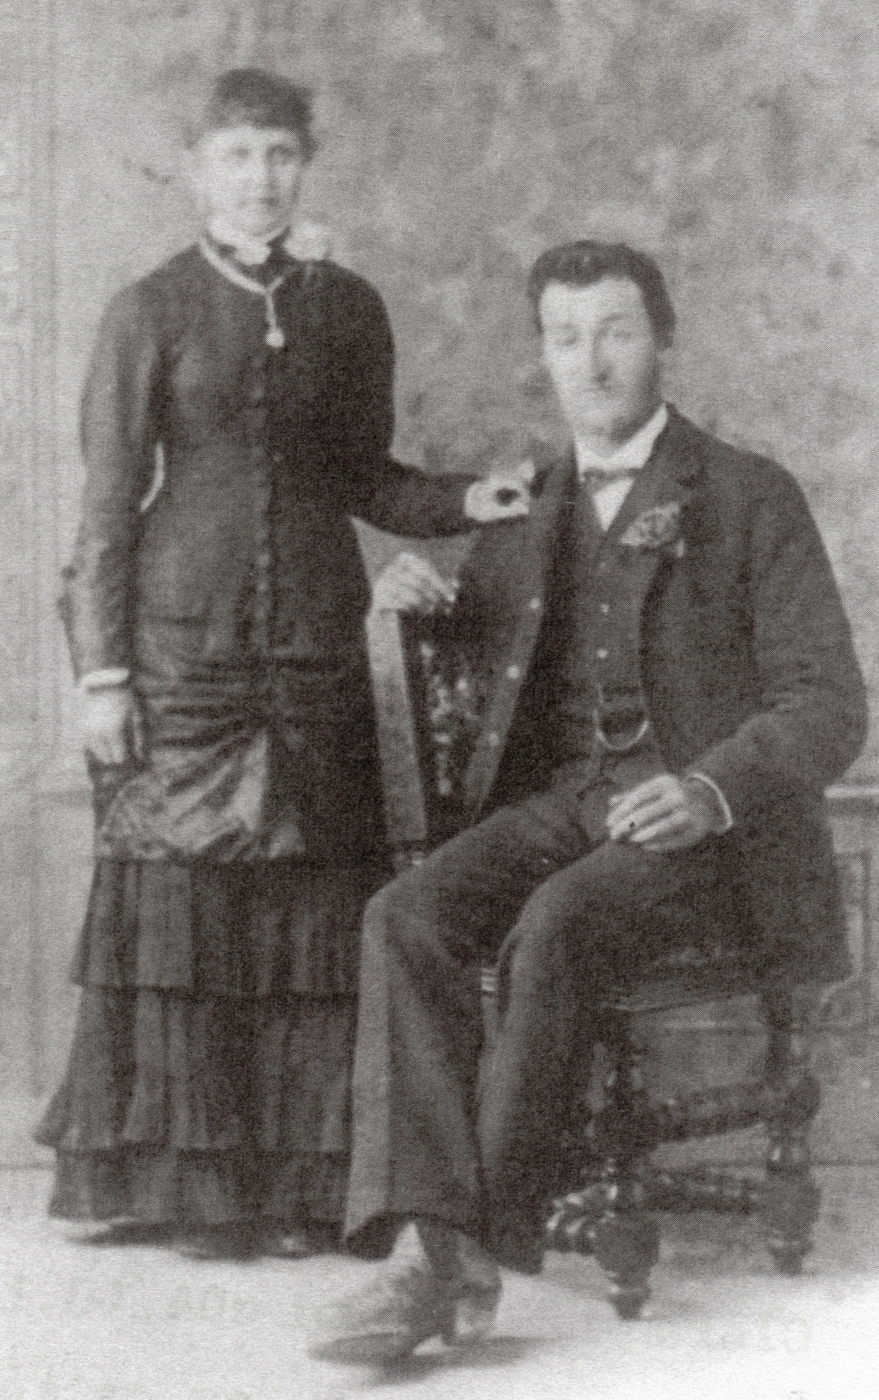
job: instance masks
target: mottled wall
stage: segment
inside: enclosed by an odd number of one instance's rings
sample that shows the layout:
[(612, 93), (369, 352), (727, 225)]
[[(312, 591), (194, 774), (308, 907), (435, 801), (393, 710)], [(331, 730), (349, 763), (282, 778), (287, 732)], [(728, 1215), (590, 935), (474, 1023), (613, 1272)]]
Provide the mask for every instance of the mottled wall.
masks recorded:
[[(309, 175), (303, 212), (332, 228), (337, 256), (372, 279), (386, 297), (398, 339), (398, 453), (434, 468), (515, 458), (531, 432), (557, 433), (521, 291), (531, 258), (551, 243), (588, 233), (624, 238), (657, 254), (667, 272), (680, 315), (679, 342), (668, 369), (672, 397), (703, 426), (774, 454), (798, 474), (817, 513), (846, 595), (876, 707), (879, 703), (877, 645), (879, 398), (876, 321), (879, 135), (879, 13), (873, 0), (249, 0), (0, 0), (0, 904), (0, 1096), (23, 1095), (22, 1126), (59, 1069), (72, 1007), (64, 969), (88, 883), (90, 825), (69, 673), (52, 607), (58, 568), (70, 549), (81, 479), (75, 414), (86, 355), (102, 305), (115, 289), (188, 241), (195, 230), (178, 152), (179, 126), (202, 82), (230, 64), (258, 62), (315, 86), (322, 150)], [(828, 1129), (834, 1148), (874, 1110), (870, 1085), (879, 1068), (873, 1041), (828, 1040), (826, 1072), (841, 1108)], [(879, 780), (879, 725), (855, 776)], [(851, 1152), (876, 1153), (870, 1137), (848, 1142)], [(858, 824), (846, 840), (859, 852), (865, 842)]]
[[(668, 375), (674, 398), (696, 420), (730, 439), (756, 445), (794, 468), (815, 507), (843, 584), (875, 695), (879, 695), (879, 660), (876, 649), (879, 420), (875, 294), (878, 278), (876, 175), (879, 168), (879, 19), (874, 0), (292, 0), (248, 4), (123, 0), (66, 0), (58, 45), (60, 428), (68, 443), (85, 346), (106, 293), (187, 239), (192, 226), (174, 155), (175, 125), (202, 76), (232, 62), (257, 61), (311, 83), (317, 89), (322, 148), (306, 197), (308, 212), (333, 226), (338, 256), (372, 278), (387, 298), (399, 345), (399, 451), (431, 465), (515, 455), (528, 431), (553, 420), (522, 299), (523, 275), (535, 253), (554, 242), (589, 233), (625, 238), (656, 253), (667, 272), (680, 313), (679, 343)], [(873, 775), (879, 758), (876, 737), (859, 771)], [(64, 486), (75, 489), (77, 470), (72, 450)]]

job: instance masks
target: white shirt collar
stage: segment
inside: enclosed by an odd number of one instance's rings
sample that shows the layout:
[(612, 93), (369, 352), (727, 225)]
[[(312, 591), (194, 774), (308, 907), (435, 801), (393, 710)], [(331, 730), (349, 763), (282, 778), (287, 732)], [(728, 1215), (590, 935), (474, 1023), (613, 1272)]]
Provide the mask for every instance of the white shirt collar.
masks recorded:
[(232, 247), (238, 260), (245, 265), (260, 265), (266, 262), (271, 250), (271, 243), (287, 231), (288, 225), (284, 224), (262, 237), (252, 237), (233, 229), (218, 218), (213, 218), (208, 225), (208, 232), (218, 244)]
[(651, 455), (656, 440), (668, 422), (668, 410), (664, 401), (642, 427), (608, 456), (600, 456), (589, 446), (575, 439), (575, 452), (577, 467), (580, 474), (590, 470), (614, 472), (624, 470), (641, 470)]

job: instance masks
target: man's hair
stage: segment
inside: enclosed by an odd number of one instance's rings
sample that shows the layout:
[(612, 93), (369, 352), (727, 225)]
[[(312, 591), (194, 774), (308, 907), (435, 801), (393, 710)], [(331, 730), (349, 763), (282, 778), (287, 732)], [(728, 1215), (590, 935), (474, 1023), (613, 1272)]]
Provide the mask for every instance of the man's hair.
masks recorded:
[(189, 144), (194, 144), (209, 132), (245, 124), (265, 129), (276, 128), (288, 131), (297, 136), (305, 160), (311, 159), (316, 146), (311, 131), (311, 93), (305, 88), (294, 84), (282, 77), (257, 68), (241, 68), (226, 71), (216, 80), (197, 121), (187, 133)]
[(625, 278), (634, 282), (638, 287), (658, 345), (666, 349), (672, 342), (676, 318), (661, 271), (651, 257), (622, 243), (609, 243), (592, 240), (581, 240), (549, 249), (538, 257), (529, 274), (527, 289), (538, 331), (542, 330), (538, 304), (548, 284), (555, 282), (570, 286), (588, 287), (606, 277)]

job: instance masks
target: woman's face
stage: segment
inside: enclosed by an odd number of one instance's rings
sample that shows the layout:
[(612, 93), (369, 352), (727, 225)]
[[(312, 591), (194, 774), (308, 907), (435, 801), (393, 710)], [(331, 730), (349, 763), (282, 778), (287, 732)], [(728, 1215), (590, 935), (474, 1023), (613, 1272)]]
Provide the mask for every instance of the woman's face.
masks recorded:
[(197, 147), (194, 183), (208, 219), (219, 219), (228, 228), (245, 236), (260, 238), (272, 233), (289, 223), (297, 202), (306, 161), (297, 134), (282, 128), (264, 128), (244, 124), (208, 132)]

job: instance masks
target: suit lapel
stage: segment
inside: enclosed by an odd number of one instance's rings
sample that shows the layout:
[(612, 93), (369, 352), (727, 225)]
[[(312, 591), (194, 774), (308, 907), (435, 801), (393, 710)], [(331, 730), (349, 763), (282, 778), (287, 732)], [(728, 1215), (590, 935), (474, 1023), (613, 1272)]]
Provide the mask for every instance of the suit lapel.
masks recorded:
[(668, 548), (633, 543), (627, 536), (632, 535), (637, 539), (645, 532), (639, 526), (654, 511), (677, 507), (679, 515), (675, 533), (678, 538), (684, 514), (702, 467), (694, 448), (694, 444), (682, 420), (670, 412), (669, 423), (659, 438), (648, 462), (637, 476), (617, 515), (603, 538), (601, 555), (611, 551), (626, 568), (626, 590), (633, 612), (640, 618), (645, 600), (661, 563), (669, 558)]
[(563, 460), (538, 465), (535, 480), (537, 485), (519, 554), (508, 566), (516, 570), (515, 593), (519, 600), (516, 627), (497, 673), (506, 678), (494, 691), (463, 779), (464, 804), (470, 819), (475, 819), (494, 782), (523, 682), (529, 671), (534, 650), (543, 620), (560, 526), (571, 503), (576, 484), (574, 455), (572, 449)]
[[(542, 490), (532, 505), (529, 555), (534, 572), (534, 582), (545, 591), (548, 587), (560, 531), (574, 506), (579, 490), (574, 453), (572, 447), (563, 459), (555, 461), (547, 470)], [(601, 536), (600, 525), (593, 509), (594, 523), (597, 541)]]

